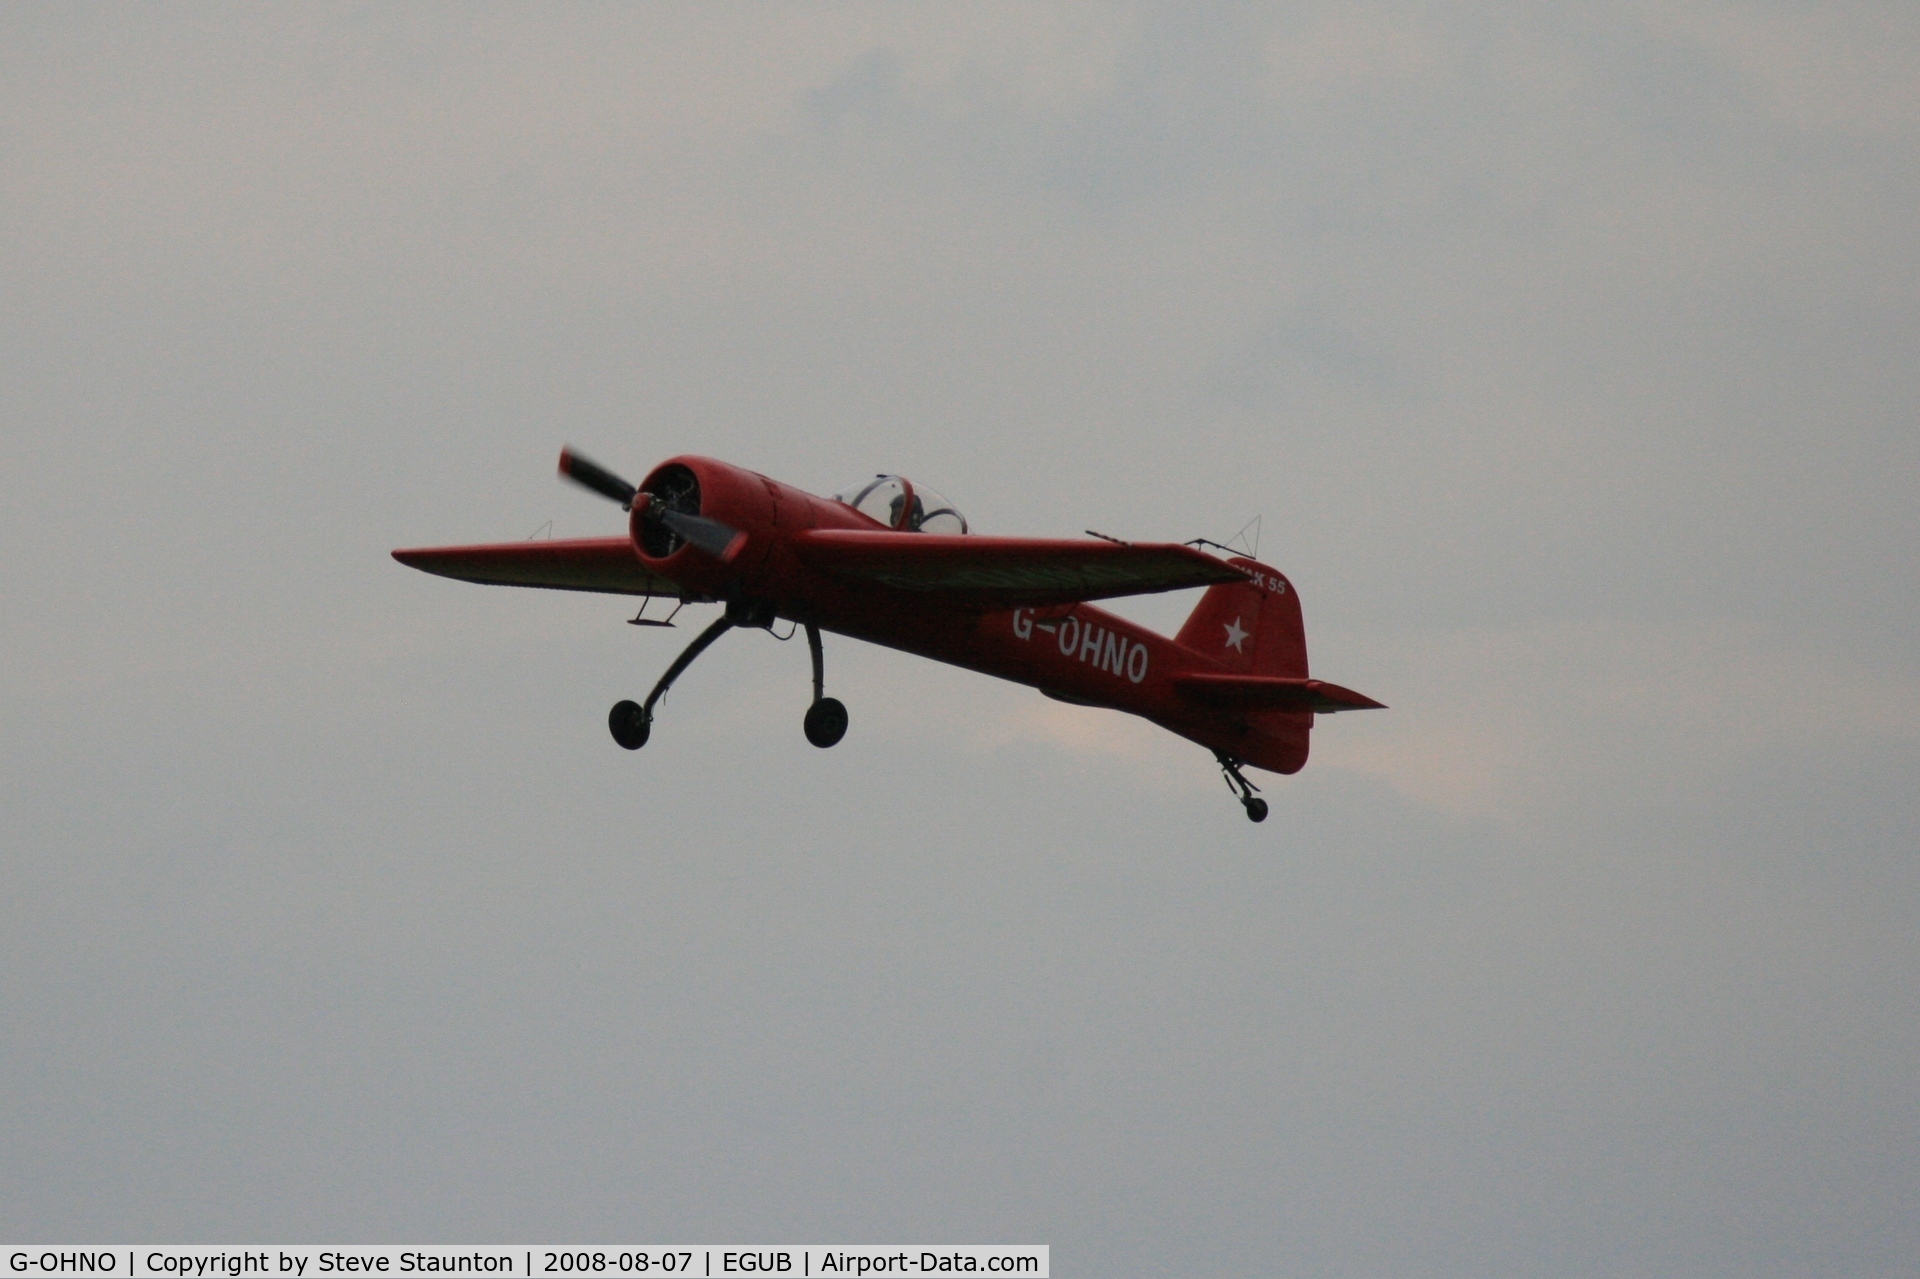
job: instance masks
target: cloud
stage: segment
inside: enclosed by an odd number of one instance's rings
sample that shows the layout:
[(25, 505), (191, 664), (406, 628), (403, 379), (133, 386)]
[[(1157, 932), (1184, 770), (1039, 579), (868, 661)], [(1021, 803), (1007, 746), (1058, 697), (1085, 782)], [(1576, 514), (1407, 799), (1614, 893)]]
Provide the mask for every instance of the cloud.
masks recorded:
[(1920, 122), (1920, 97), (1905, 66), (1903, 53), (1919, 36), (1911, 13), (1895, 5), (1844, 5), (1797, 11), (1790, 7), (1711, 3), (1643, 7), (1637, 16), (1662, 37), (1696, 48), (1735, 71), (1748, 91), (1744, 103), (1760, 107), (1773, 121), (1802, 131), (1891, 136), (1909, 135)]
[(1384, 644), (1379, 636), (1342, 637), (1372, 657), (1365, 683), (1393, 705), (1392, 716), (1339, 718), (1340, 732), (1316, 730), (1316, 762), (1387, 778), (1403, 794), (1453, 813), (1495, 817), (1532, 832), (1576, 818), (1590, 804), (1675, 800), (1711, 789), (1771, 752), (1814, 761), (1865, 758), (1920, 742), (1920, 682), (1903, 665), (1878, 663), (1751, 624), (1635, 625), (1618, 622), (1509, 630), (1468, 630), (1402, 637)]

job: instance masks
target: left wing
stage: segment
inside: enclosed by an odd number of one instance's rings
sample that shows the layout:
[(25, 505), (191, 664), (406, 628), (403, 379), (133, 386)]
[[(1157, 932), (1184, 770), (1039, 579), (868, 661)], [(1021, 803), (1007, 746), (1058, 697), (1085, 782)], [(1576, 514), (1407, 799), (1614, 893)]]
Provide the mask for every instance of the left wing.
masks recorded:
[(617, 594), (683, 598), (689, 594), (677, 583), (646, 568), (638, 558), (629, 537), (614, 537), (395, 550), (391, 553), (398, 562), (433, 574), (476, 583), (513, 585)]
[(806, 563), (845, 580), (901, 590), (970, 610), (995, 611), (1167, 591), (1246, 579), (1243, 571), (1192, 548), (1175, 544), (1124, 544), (1104, 541), (1050, 540), (852, 530), (811, 530), (795, 534), (794, 546)]

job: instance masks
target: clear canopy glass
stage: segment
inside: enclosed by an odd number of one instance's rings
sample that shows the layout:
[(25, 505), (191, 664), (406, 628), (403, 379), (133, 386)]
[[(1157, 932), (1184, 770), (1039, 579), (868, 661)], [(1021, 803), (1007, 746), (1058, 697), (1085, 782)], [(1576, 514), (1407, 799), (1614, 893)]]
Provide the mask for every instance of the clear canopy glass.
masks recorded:
[(967, 521), (951, 503), (933, 491), (899, 476), (882, 474), (836, 493), (835, 498), (891, 529), (949, 535), (968, 533)]

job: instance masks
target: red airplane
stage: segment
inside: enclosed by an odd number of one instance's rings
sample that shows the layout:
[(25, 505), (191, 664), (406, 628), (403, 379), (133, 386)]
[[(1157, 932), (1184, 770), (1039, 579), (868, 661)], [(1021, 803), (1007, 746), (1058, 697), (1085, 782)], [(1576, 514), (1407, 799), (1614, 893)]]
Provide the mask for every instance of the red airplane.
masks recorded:
[[(860, 639), (1028, 685), (1061, 702), (1132, 712), (1211, 750), (1251, 821), (1263, 821), (1269, 809), (1242, 771), (1246, 765), (1289, 775), (1305, 766), (1314, 715), (1384, 707), (1357, 692), (1310, 678), (1299, 598), (1284, 575), (1247, 557), (1217, 558), (1197, 548), (1216, 543), (1135, 544), (1093, 533), (1086, 541), (986, 537), (970, 534), (965, 520), (947, 500), (899, 476), (881, 475), (827, 500), (712, 458), (681, 456), (660, 464), (638, 488), (569, 449), (560, 454), (559, 473), (629, 510), (627, 536), (395, 550), (394, 559), (426, 572), (471, 582), (645, 596), (635, 625), (671, 625), (644, 618), (651, 598), (724, 603), (725, 610), (668, 668), (643, 703), (621, 700), (608, 715), (614, 741), (632, 751), (648, 742), (656, 704), (678, 676), (723, 633), (736, 626), (771, 629), (778, 618), (805, 629), (811, 654), (813, 699), (803, 722), (808, 741), (823, 749), (841, 741), (849, 721), (844, 704), (824, 695), (821, 631)], [(1097, 608), (1088, 601), (1203, 586), (1209, 589), (1171, 640)]]

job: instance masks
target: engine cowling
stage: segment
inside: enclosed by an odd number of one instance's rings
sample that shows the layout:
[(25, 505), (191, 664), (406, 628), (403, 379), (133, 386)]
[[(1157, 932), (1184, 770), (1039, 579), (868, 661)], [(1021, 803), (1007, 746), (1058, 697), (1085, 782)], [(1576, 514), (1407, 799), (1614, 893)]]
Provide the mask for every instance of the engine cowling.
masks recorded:
[[(636, 499), (628, 529), (637, 555), (647, 566), (694, 590), (719, 597), (729, 594), (728, 588), (751, 574), (770, 546), (777, 508), (770, 482), (752, 472), (709, 458), (681, 455), (657, 466), (639, 487), (646, 496)], [(745, 544), (726, 563), (689, 544), (658, 518), (661, 508), (720, 522), (747, 535)]]

